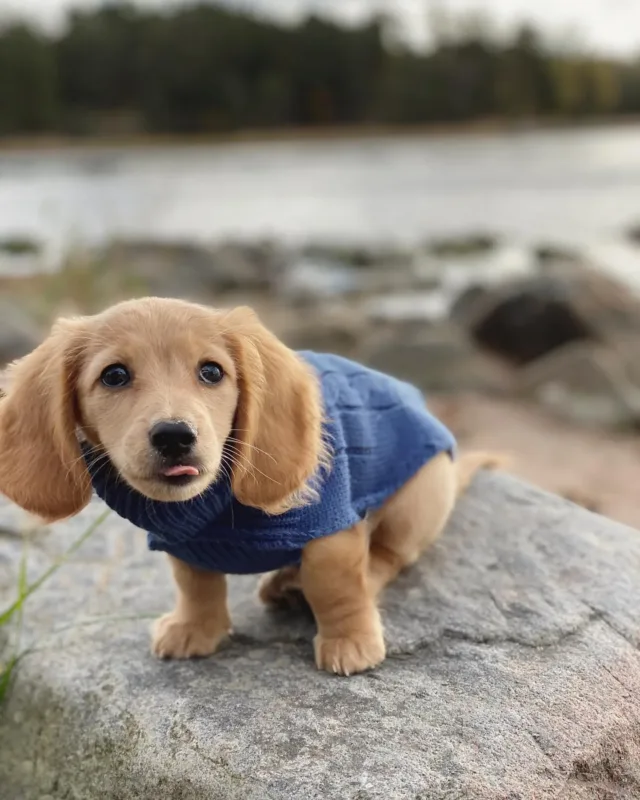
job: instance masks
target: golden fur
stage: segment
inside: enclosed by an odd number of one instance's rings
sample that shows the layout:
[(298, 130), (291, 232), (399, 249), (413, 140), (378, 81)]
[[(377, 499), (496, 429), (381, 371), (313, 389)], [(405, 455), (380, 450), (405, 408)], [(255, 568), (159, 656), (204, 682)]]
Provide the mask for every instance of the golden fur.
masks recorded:
[[(107, 454), (124, 478), (145, 496), (162, 501), (187, 500), (204, 490), (225, 469), (229, 469), (234, 495), (242, 503), (275, 515), (310, 500), (309, 478), (331, 462), (322, 440), (322, 407), (319, 383), (303, 361), (263, 327), (251, 309), (215, 310), (177, 300), (148, 298), (122, 303), (96, 316), (59, 321), (43, 344), (11, 368), (4, 398), (0, 392), (0, 491), (29, 512), (51, 521), (74, 515), (90, 501), (91, 485), (79, 444), (80, 437), (93, 446), (96, 460)], [(400, 570), (413, 563), (442, 530), (460, 492), (480, 467), (493, 465), (493, 458), (475, 453), (454, 463), (444, 454), (429, 463), (375, 514), (354, 528), (307, 544), (300, 568), (289, 568), (263, 578), (259, 594), (266, 603), (284, 603), (291, 591), (301, 590), (314, 612), (318, 628), (315, 644), (317, 667), (342, 674), (352, 674), (378, 665), (386, 652), (375, 598)], [(160, 657), (210, 656), (230, 630), (225, 576), (196, 569), (170, 558), (178, 594), (175, 610), (155, 623), (152, 647)], [(185, 420), (197, 434), (198, 478), (187, 485), (170, 485), (159, 477), (157, 458), (149, 444), (149, 429), (160, 420)], [(134, 378), (130, 386), (116, 391), (105, 388), (99, 380), (103, 369), (113, 363), (125, 364)], [(200, 364), (215, 360), (224, 369), (224, 380), (207, 387), (196, 378)], [(232, 464), (223, 463), (223, 445), (232, 442)]]

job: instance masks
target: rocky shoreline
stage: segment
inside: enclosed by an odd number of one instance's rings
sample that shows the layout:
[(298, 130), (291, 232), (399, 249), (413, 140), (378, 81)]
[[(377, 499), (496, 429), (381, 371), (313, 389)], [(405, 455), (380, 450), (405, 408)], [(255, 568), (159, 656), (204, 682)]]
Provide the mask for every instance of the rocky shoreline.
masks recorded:
[[(640, 296), (579, 252), (551, 245), (520, 249), (482, 233), (428, 242), (412, 250), (320, 243), (294, 248), (274, 241), (250, 242), (227, 241), (208, 246), (185, 242), (122, 240), (69, 256), (59, 269), (43, 274), (33, 273), (0, 277), (0, 366), (36, 347), (55, 315), (94, 312), (121, 298), (148, 294), (183, 297), (218, 306), (253, 305), (268, 325), (293, 348), (336, 352), (416, 383), (439, 407), (461, 442), (513, 451), (523, 465), (518, 474), (640, 528), (640, 520), (628, 512), (629, 491), (640, 474), (640, 447), (636, 465), (628, 450), (618, 464), (616, 448), (607, 448), (613, 487), (604, 502), (586, 451), (596, 441), (623, 441), (634, 451), (640, 422)], [(540, 444), (551, 436), (557, 448), (565, 437), (567, 451), (573, 454), (553, 482), (545, 481), (551, 457)], [(511, 415), (510, 437), (505, 438), (502, 421)], [(581, 458), (577, 442), (584, 442), (585, 454)], [(485, 409), (480, 422), (474, 408)]]
[[(59, 269), (42, 275), (34, 271), (0, 278), (0, 364), (21, 356), (37, 343), (53, 317), (62, 313), (91, 313), (121, 298), (146, 294), (183, 297), (222, 306), (238, 303), (252, 304), (291, 346), (337, 352), (406, 378), (430, 393), (452, 393), (469, 390), (533, 399), (573, 421), (599, 426), (635, 427), (640, 419), (640, 299), (628, 287), (590, 263), (580, 252), (545, 244), (528, 249), (510, 246), (482, 232), (461, 237), (427, 242), (413, 249), (312, 243), (296, 248), (272, 241), (252, 242), (225, 241), (208, 246), (180, 241), (121, 240), (69, 256)], [(22, 241), (18, 258), (35, 257)]]

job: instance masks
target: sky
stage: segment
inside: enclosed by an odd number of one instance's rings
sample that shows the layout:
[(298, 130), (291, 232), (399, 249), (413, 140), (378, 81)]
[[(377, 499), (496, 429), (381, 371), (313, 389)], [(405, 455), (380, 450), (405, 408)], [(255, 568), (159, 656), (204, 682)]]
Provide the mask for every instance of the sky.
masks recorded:
[[(420, 42), (427, 36), (427, 9), (431, 3), (454, 12), (476, 10), (487, 11), (503, 30), (523, 20), (533, 21), (553, 39), (562, 40), (569, 37), (599, 51), (627, 54), (640, 52), (640, 0), (224, 0), (229, 6), (248, 6), (260, 11), (292, 19), (307, 11), (314, 10), (353, 20), (365, 17), (373, 11), (391, 11), (398, 16), (410, 38)], [(100, 0), (0, 0), (0, 15), (13, 15), (28, 16), (47, 26), (60, 24), (66, 8), (72, 6), (88, 8), (100, 4)], [(146, 6), (168, 6), (173, 3), (163, 0), (137, 0), (138, 4)], [(174, 0), (174, 4), (189, 0)]]

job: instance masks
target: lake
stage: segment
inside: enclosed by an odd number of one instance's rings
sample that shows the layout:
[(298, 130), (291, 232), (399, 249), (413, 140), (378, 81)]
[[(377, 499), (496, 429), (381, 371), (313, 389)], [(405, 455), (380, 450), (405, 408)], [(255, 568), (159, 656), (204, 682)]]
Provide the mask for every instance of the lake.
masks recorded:
[[(519, 243), (556, 241), (603, 249), (628, 265), (629, 253), (620, 243), (623, 227), (640, 220), (640, 126), (628, 126), (483, 135), (413, 136), (356, 140), (252, 143), (136, 148), (84, 148), (0, 153), (0, 234), (30, 233), (57, 247), (76, 241), (94, 241), (114, 235), (210, 240), (222, 236), (275, 236), (293, 240), (321, 238), (412, 243), (446, 233), (485, 230)], [(634, 257), (632, 271), (640, 273)]]

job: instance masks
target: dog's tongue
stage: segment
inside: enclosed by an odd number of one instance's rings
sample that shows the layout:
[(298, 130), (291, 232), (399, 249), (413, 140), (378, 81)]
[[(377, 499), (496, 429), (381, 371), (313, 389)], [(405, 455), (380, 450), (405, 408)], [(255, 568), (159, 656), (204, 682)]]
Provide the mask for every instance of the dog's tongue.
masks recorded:
[(174, 466), (163, 470), (163, 475), (167, 477), (188, 476), (199, 476), (199, 470), (192, 466), (181, 465), (179, 466)]

